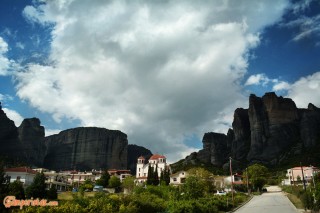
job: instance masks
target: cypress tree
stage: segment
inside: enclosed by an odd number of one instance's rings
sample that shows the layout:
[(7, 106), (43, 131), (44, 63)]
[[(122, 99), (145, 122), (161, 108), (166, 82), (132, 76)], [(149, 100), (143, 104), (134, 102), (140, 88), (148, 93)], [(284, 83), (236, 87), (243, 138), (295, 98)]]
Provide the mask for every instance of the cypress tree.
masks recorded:
[(152, 175), (154, 175), (153, 170), (153, 169), (149, 163), (148, 171), (147, 184), (148, 185), (152, 185), (153, 183), (154, 176)]
[(157, 186), (158, 184), (159, 186), (159, 181), (158, 170), (158, 166), (157, 164), (154, 172), (154, 180), (153, 185)]

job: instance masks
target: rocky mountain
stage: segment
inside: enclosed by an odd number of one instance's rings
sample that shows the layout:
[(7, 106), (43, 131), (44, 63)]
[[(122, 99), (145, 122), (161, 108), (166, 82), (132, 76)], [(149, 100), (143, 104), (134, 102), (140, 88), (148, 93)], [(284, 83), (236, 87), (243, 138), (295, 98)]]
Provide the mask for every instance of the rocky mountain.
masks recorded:
[[(258, 162), (270, 166), (278, 165), (288, 161), (289, 158), (297, 158), (299, 155), (303, 160), (303, 155), (311, 150), (313, 154), (317, 150), (320, 156), (320, 150), (314, 149), (320, 147), (320, 109), (312, 104), (308, 104), (308, 108), (304, 109), (297, 108), (293, 100), (288, 98), (278, 97), (274, 92), (267, 93), (262, 97), (258, 97), (254, 95), (250, 95), (249, 100), (249, 108), (245, 109), (239, 108), (235, 110), (233, 123), (227, 134), (209, 133), (205, 133), (203, 140), (203, 149), (186, 157), (183, 161), (179, 161), (179, 164), (186, 165), (198, 162), (220, 167), (222, 166), (227, 167), (229, 157), (231, 157), (240, 164), (244, 165)], [(307, 163), (312, 163), (311, 156)]]
[(2, 109), (0, 102), (0, 147), (1, 145), (0, 154), (1, 158), (8, 158), (13, 161), (18, 162), (23, 162), (27, 164), (34, 165), (42, 165), (45, 152), (44, 137), (44, 127), (40, 125), (39, 119), (35, 118), (28, 119), (24, 119), (20, 126), (17, 128), (12, 120), (9, 119)]
[(36, 118), (24, 119), (20, 126), (16, 127), (13, 121), (9, 119), (1, 107), (0, 103), (0, 159), (9, 159), (10, 162), (22, 162), (27, 165), (47, 168), (57, 170), (74, 169), (83, 170), (87, 170), (104, 168), (127, 169), (127, 165), (131, 169), (135, 169), (136, 161), (140, 155), (151, 156), (151, 152), (143, 147), (134, 145), (128, 147), (127, 135), (117, 130), (109, 130), (104, 128), (88, 127), (83, 127), (65, 130), (55, 135), (45, 137), (45, 128), (40, 124), (40, 120)]
[(90, 127), (81, 127), (79, 128), (70, 129), (62, 131), (58, 134), (46, 137), (45, 142), (47, 148), (46, 155), (44, 159), (44, 167), (57, 170), (60, 169), (74, 169), (87, 170), (103, 168), (127, 169), (127, 148), (128, 144), (127, 135), (117, 130), (109, 130), (104, 128)]

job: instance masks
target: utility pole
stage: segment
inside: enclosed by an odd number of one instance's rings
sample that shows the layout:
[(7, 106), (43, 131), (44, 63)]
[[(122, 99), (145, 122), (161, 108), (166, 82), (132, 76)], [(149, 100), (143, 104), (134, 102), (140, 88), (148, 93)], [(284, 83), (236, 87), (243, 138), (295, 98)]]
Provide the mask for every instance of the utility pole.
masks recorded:
[(234, 206), (234, 194), (233, 185), (233, 181), (232, 166), (232, 159), (233, 158), (229, 157), (230, 163), (229, 161), (230, 166), (230, 170), (231, 180), (231, 186), (232, 196), (233, 208)]
[(304, 191), (306, 191), (306, 187), (304, 174), (303, 169), (301, 162), (300, 161), (300, 165), (302, 173), (302, 177), (303, 181)]

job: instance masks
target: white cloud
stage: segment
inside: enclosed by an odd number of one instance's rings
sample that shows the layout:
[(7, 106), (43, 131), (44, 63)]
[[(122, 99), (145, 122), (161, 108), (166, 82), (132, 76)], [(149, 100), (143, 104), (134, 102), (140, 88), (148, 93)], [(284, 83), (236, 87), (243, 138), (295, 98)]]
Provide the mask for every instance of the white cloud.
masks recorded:
[(127, 133), (129, 142), (145, 146), (153, 151), (166, 154), (172, 162), (195, 150), (183, 144), (184, 137), (189, 134), (196, 134), (201, 138), (204, 132), (216, 130), (223, 131), (226, 120), (230, 121), (231, 113), (224, 110), (228, 107), (234, 109), (247, 100), (241, 94), (241, 87), (238, 83), (247, 71), (249, 51), (260, 43), (259, 30), (277, 21), (286, 7), (287, 1), (277, 1), (277, 3), (266, 1), (221, 1), (200, 2), (188, 1), (184, 2), (124, 1), (50, 1), (37, 7), (31, 6), (25, 8), (24, 15), (28, 20), (42, 24), (55, 23), (52, 36), (50, 60), (52, 65), (45, 66), (30, 63), (27, 69), (16, 76), (18, 81), (17, 92), (20, 98), (26, 100), (33, 106), (44, 112), (51, 113), (54, 119), (59, 122), (63, 116), (72, 119), (80, 119), (84, 126), (100, 126), (112, 129), (119, 129)]
[(280, 82), (276, 82), (273, 87), (273, 91), (287, 90), (290, 89), (290, 84), (288, 82), (282, 81), (278, 81)]
[(264, 86), (268, 84), (271, 80), (272, 79), (270, 79), (264, 74), (257, 74), (253, 75), (250, 75), (245, 84), (245, 86), (256, 85), (262, 85)]
[(11, 63), (7, 57), (4, 55), (7, 53), (8, 49), (8, 44), (4, 41), (2, 37), (0, 37), (0, 76), (3, 75), (7, 75), (8, 73), (8, 71), (10, 67), (10, 63)]
[(21, 122), (22, 124), (23, 118), (18, 112), (17, 112), (13, 110), (7, 108), (3, 108), (3, 110), (6, 114), (9, 119), (13, 120), (16, 126), (20, 126)]
[(307, 107), (308, 103), (312, 103), (317, 106), (320, 107), (320, 72), (317, 72), (313, 74), (305, 77), (300, 78), (299, 80), (290, 85), (290, 89), (288, 91), (288, 97), (292, 98), (295, 102), (298, 107), (305, 108)]
[(17, 48), (24, 49), (25, 47), (23, 43), (19, 42), (17, 42), (16, 45)]

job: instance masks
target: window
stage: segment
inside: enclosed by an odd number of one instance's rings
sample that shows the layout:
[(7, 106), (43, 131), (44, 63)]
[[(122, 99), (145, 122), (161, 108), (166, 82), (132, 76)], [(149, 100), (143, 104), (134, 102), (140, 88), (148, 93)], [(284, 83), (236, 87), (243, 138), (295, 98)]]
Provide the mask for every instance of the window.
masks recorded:
[(140, 174), (139, 172), (139, 176), (140, 178)]
[(16, 180), (19, 181), (20, 181), (21, 177), (19, 176), (17, 176)]
[(176, 183), (177, 179), (178, 178), (173, 178), (173, 182), (174, 180)]
[(139, 171), (140, 173), (140, 169), (139, 167)]
[(184, 173), (181, 174), (184, 175)]
[(144, 176), (146, 176), (146, 173), (144, 173)]

